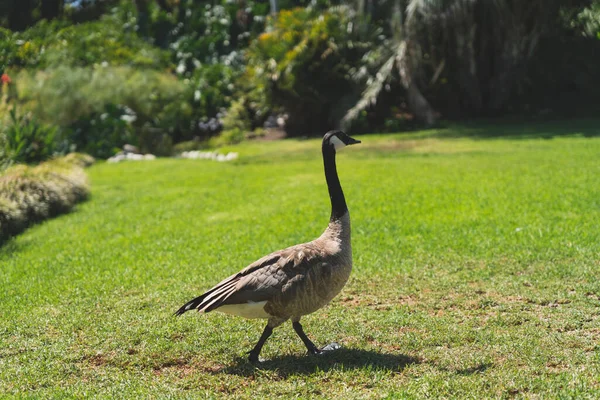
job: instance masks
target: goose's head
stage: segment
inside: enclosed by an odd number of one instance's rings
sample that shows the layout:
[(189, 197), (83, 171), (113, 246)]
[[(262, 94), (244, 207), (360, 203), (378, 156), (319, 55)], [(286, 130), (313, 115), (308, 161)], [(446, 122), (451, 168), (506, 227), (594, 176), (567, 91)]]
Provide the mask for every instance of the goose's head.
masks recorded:
[(362, 142), (349, 136), (341, 130), (334, 130), (326, 133), (323, 139), (323, 146), (333, 146), (334, 150), (338, 151), (348, 145), (358, 144)]

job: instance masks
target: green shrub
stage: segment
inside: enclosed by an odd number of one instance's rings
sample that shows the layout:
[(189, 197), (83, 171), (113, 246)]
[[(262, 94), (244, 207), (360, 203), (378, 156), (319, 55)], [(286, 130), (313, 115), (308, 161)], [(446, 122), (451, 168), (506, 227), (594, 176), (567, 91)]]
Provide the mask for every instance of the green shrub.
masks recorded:
[(143, 153), (152, 153), (158, 156), (170, 156), (172, 153), (173, 142), (170, 136), (162, 129), (153, 127), (148, 124), (139, 129), (138, 134), (139, 139), (138, 142), (140, 149)]
[(67, 126), (69, 141), (73, 147), (80, 151), (93, 155), (100, 158), (109, 158), (117, 152), (127, 143), (137, 143), (137, 139), (132, 124), (122, 118), (131, 117), (127, 108), (119, 105), (111, 104), (106, 104), (104, 108), (103, 112), (93, 112), (88, 115), (82, 116), (75, 122)]
[[(207, 2), (187, 1), (183, 0), (178, 2), (178, 21), (174, 21), (175, 14), (171, 14), (171, 23), (178, 26), (171, 30), (170, 41), (170, 47), (175, 50), (173, 54), (175, 61), (181, 74), (192, 71), (202, 64), (215, 64), (220, 63), (230, 65), (241, 62), (240, 51), (247, 47), (250, 40), (262, 31), (264, 27), (264, 17), (269, 11), (269, 3), (259, 0), (246, 0), (242, 2), (226, 0), (219, 0)], [(155, 13), (156, 22), (153, 27), (158, 27), (164, 25), (164, 17), (159, 13)], [(162, 34), (156, 32), (154, 36), (160, 43)]]
[(0, 244), (2, 244), (7, 238), (19, 233), (26, 227), (26, 218), (21, 209), (16, 202), (0, 197)]
[(21, 231), (31, 224), (67, 211), (73, 207), (76, 203), (83, 200), (88, 196), (89, 190), (86, 176), (80, 164), (92, 162), (87, 155), (75, 155), (64, 158), (46, 162), (34, 167), (19, 165), (7, 169), (0, 177), (0, 243)]
[(214, 148), (232, 144), (236, 144), (242, 142), (246, 137), (246, 131), (236, 127), (234, 128), (222, 131), (218, 136), (214, 137), (209, 140), (209, 146)]
[(28, 115), (18, 115), (15, 106), (9, 111), (10, 121), (0, 132), (0, 163), (24, 163), (28, 164), (41, 162), (53, 156), (58, 149), (58, 143), (57, 128), (43, 124)]
[(178, 154), (189, 151), (205, 150), (205, 149), (209, 148), (207, 141), (195, 140), (189, 140), (191, 141), (186, 141), (178, 143), (173, 146), (173, 154)]
[(239, 71), (231, 67), (221, 64), (215, 64), (200, 67), (194, 73), (190, 79), (190, 84), (194, 91), (194, 106), (201, 110), (201, 115), (208, 117), (212, 117), (216, 115), (223, 109), (228, 108), (232, 100), (236, 81), (240, 75)]
[(59, 161), (68, 164), (70, 164), (84, 168), (92, 165), (95, 161), (94, 157), (90, 156), (89, 154), (72, 152), (68, 154), (60, 159)]
[(592, 38), (600, 39), (600, 1), (597, 0), (592, 2), (589, 6), (580, 10), (569, 18), (567, 25), (576, 32), (584, 36)]
[(84, 151), (98, 157), (109, 157), (125, 143), (135, 144), (147, 151), (159, 154), (170, 153), (170, 139), (194, 125), (194, 115), (188, 100), (190, 88), (170, 74), (149, 70), (141, 70), (128, 67), (95, 67), (81, 68), (61, 67), (35, 73), (22, 72), (13, 80), (17, 83), (20, 99), (40, 120), (59, 127), (68, 141), (79, 151)]
[(243, 132), (252, 130), (252, 120), (247, 105), (247, 100), (245, 97), (241, 97), (241, 98), (233, 102), (227, 111), (223, 119), (223, 130), (231, 130), (235, 129), (239, 130)]
[(254, 91), (251, 102), (258, 102), (254, 107), (263, 108), (265, 102), (269, 109), (287, 112), (289, 116), (285, 130), (294, 135), (308, 134), (334, 127), (347, 108), (352, 105), (351, 97), (357, 97), (359, 93), (350, 78), (352, 70), (361, 65), (361, 58), (369, 47), (369, 43), (361, 40), (360, 34), (353, 29), (356, 17), (349, 7), (336, 7), (322, 13), (317, 13), (310, 9), (296, 9), (280, 12), (276, 19), (270, 20), (270, 28), (255, 41), (248, 50), (248, 68), (244, 79)]
[(133, 29), (124, 27), (122, 22), (116, 16), (106, 15), (98, 21), (69, 25), (63, 21), (41, 21), (32, 27), (22, 32), (13, 32), (0, 28), (0, 61), (0, 71), (8, 67), (43, 68), (65, 66), (86, 66), (101, 64), (114, 66), (119, 65), (126, 65), (140, 67), (164, 68), (170, 65), (169, 60), (169, 53), (152, 46), (136, 35)]

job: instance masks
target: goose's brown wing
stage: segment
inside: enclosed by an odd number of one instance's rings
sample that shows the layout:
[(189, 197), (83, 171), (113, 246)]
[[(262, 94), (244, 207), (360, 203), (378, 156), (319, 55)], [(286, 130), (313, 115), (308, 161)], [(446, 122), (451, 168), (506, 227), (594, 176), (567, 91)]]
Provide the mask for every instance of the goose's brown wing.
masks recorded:
[(200, 296), (183, 305), (175, 314), (180, 315), (192, 309), (197, 309), (201, 312), (209, 312), (223, 305), (240, 304), (251, 302), (267, 301), (280, 292), (283, 286), (293, 278), (301, 278), (303, 274), (322, 258), (320, 251), (310, 244), (306, 243), (275, 252), (262, 258), (251, 264), (238, 273), (227, 278)]

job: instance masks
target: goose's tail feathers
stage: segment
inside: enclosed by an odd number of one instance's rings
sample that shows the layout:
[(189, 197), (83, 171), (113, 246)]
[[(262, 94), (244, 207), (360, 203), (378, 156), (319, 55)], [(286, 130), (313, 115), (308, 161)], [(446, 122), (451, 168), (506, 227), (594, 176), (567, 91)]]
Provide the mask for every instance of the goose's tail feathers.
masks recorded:
[(196, 309), (202, 300), (202, 299), (204, 295), (202, 295), (188, 302), (179, 309), (174, 313), (174, 316), (179, 316), (190, 310), (195, 309)]
[(233, 279), (229, 278), (198, 297), (186, 303), (178, 310), (174, 314), (175, 316), (179, 316), (190, 310), (196, 309), (200, 312), (209, 312), (221, 306), (224, 301), (235, 292), (235, 287), (237, 282)]

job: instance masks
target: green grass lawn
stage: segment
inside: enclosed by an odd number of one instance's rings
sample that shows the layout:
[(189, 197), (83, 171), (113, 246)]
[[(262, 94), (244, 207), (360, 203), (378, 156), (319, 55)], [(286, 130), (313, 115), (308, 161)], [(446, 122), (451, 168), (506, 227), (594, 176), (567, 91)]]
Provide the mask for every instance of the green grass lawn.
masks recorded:
[(264, 324), (218, 313), (188, 313), (177, 319), (171, 315), (180, 305), (266, 253), (317, 237), (328, 223), (329, 207), (318, 140), (248, 143), (235, 147), (241, 157), (233, 163), (168, 159), (154, 161), (96, 165), (89, 169), (93, 196), (70, 213), (36, 226), (0, 247), (0, 396), (153, 398), (176, 397), (305, 398), (452, 397), (599, 398), (600, 389), (600, 137), (585, 137), (576, 126), (554, 138), (551, 125), (510, 129), (535, 132), (529, 139), (494, 138), (473, 134), (466, 138), (460, 129), (400, 135), (362, 135), (363, 144), (346, 149), (338, 157), (338, 168), (353, 220), (354, 271), (346, 288), (329, 306), (302, 320), (306, 331), (318, 346), (337, 340), (345, 348), (324, 356), (310, 357), (288, 323), (276, 330), (261, 354), (267, 361), (256, 367), (247, 362), (245, 353), (256, 343)]

